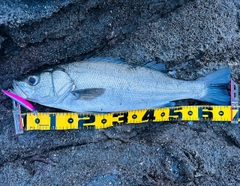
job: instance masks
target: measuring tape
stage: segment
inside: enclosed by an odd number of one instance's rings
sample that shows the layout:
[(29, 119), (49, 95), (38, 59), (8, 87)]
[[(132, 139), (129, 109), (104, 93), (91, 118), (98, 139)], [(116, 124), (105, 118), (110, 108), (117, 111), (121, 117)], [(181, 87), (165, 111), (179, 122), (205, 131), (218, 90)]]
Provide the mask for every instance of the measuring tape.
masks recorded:
[(79, 129), (77, 130), (86, 129), (103, 129), (119, 125), (128, 124), (140, 124), (150, 122), (182, 121), (221, 121), (230, 122), (236, 124), (240, 121), (239, 115), (240, 110), (240, 106), (238, 106), (238, 86), (235, 82), (231, 80), (230, 87), (231, 85), (231, 106), (217, 106), (213, 105), (205, 106), (207, 105), (199, 106), (182, 106), (162, 108), (147, 109), (137, 110), (133, 110), (120, 112), (108, 113), (73, 113), (69, 112), (61, 113), (25, 113), (21, 114), (20, 105), (13, 100), (13, 111), (16, 134), (23, 133), (24, 130), (28, 131), (33, 130), (64, 130)]
[(81, 129), (102, 129), (119, 125), (126, 124), (140, 124), (150, 122), (178, 121), (222, 121), (231, 122), (235, 121), (239, 122), (240, 120), (239, 115), (240, 107), (234, 109), (230, 106), (178, 106), (180, 107), (165, 108), (147, 109), (139, 110), (135, 110), (123, 112), (100, 114), (95, 114), (91, 113), (87, 114), (75, 113), (39, 113), (35, 116), (33, 113), (21, 114), (23, 125), (26, 130), (58, 130)]

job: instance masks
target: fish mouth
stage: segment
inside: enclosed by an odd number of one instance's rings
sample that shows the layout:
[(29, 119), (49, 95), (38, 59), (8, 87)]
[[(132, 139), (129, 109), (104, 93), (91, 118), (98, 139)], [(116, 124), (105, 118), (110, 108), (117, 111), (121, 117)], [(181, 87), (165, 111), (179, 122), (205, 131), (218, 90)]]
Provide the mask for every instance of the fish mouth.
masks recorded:
[(13, 92), (19, 96), (25, 99), (27, 99), (27, 95), (25, 93), (20, 87), (18, 84), (18, 82), (14, 80), (13, 83)]

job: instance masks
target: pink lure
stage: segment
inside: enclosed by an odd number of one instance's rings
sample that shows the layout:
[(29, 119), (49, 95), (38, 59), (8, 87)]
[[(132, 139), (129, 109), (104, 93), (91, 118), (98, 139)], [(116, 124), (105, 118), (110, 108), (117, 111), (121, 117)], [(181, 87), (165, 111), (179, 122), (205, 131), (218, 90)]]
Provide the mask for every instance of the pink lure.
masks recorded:
[(28, 109), (33, 112), (36, 112), (36, 110), (33, 105), (21, 97), (11, 92), (4, 90), (2, 90), (2, 92), (17, 102), (24, 107)]

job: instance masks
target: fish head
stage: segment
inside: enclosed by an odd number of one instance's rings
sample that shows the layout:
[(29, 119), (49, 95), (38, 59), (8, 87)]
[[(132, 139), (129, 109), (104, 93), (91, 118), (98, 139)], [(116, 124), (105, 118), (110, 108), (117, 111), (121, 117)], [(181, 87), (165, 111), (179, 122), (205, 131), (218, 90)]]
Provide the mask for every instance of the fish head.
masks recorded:
[(48, 70), (38, 74), (30, 75), (23, 79), (19, 81), (13, 81), (13, 92), (27, 100), (39, 103), (41, 104), (50, 105), (64, 99), (68, 95), (69, 95), (71, 91), (74, 87), (74, 85), (70, 77), (62, 70)]

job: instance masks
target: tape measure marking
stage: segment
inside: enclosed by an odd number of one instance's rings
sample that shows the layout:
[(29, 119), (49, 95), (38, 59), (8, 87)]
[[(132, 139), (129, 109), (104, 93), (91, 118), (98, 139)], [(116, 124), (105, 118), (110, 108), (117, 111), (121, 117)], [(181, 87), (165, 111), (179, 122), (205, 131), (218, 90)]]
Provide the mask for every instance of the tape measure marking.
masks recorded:
[(234, 119), (240, 122), (239, 115), (240, 107), (236, 107), (238, 108), (233, 111), (231, 106), (179, 106), (181, 107), (162, 108), (150, 109), (136, 110), (132, 110), (124, 112), (108, 113), (101, 114), (97, 113), (88, 113), (84, 114), (80, 113), (38, 113), (37, 116), (31, 113), (22, 114), (22, 121), (24, 125), (25, 130), (59, 130), (82, 129), (102, 129), (119, 125), (126, 124), (140, 124), (150, 122), (178, 121), (223, 121), (230, 122)]

